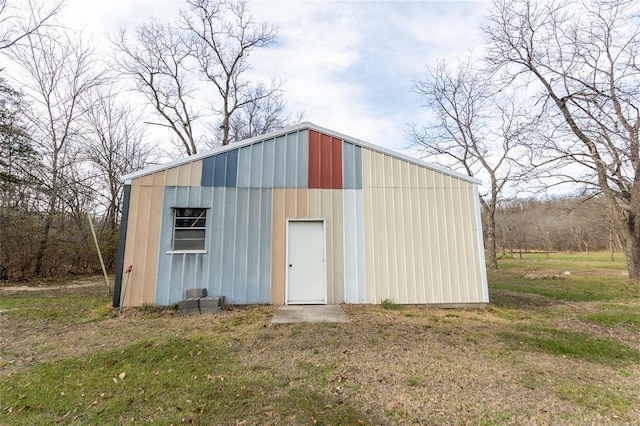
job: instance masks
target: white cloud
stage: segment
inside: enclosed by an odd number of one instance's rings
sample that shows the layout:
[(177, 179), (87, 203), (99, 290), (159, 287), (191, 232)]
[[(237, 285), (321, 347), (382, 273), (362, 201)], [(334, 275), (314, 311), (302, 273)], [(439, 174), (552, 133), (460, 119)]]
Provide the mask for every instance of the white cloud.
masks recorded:
[[(307, 120), (349, 135), (394, 149), (401, 149), (407, 145), (404, 134), (406, 123), (420, 118), (423, 114), (412, 90), (412, 79), (420, 78), (427, 64), (433, 64), (438, 57), (452, 58), (480, 48), (479, 25), (488, 2), (412, 1), (363, 2), (287, 1), (254, 1), (249, 4), (256, 19), (276, 24), (279, 28), (280, 44), (251, 54), (252, 75), (267, 81), (272, 75), (286, 79), (287, 103), (292, 114), (303, 111)], [(183, 2), (172, 0), (113, 0), (109, 2), (89, 2), (82, 0), (68, 0), (64, 17), (70, 26), (86, 28), (101, 37), (108, 32), (114, 33), (121, 27), (131, 28), (152, 16), (167, 20), (177, 17), (178, 9), (185, 6)]]

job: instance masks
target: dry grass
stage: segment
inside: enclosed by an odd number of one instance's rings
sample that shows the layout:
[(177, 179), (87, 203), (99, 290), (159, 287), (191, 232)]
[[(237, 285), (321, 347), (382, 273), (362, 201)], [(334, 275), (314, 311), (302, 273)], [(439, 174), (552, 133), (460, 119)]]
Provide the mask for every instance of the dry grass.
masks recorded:
[[(394, 310), (368, 305), (344, 305), (349, 323), (270, 325), (273, 306), (238, 307), (212, 315), (182, 317), (169, 310), (159, 311), (130, 309), (120, 318), (105, 310), (107, 299), (98, 279), (94, 286), (25, 293), (0, 291), (0, 424), (26, 424), (58, 422), (65, 424), (106, 423), (307, 424), (640, 424), (640, 332), (633, 319), (639, 313), (635, 295), (602, 301), (569, 301), (502, 287), (491, 292), (495, 304), (484, 310), (444, 310), (421, 306), (406, 306)], [(36, 381), (48, 387), (59, 385), (55, 392), (42, 392), (40, 405), (32, 401), (29, 384)], [(126, 369), (127, 376), (120, 382), (133, 384), (128, 389), (110, 380)], [(76, 312), (70, 316), (60, 312), (59, 300)], [(172, 387), (158, 378), (170, 374)], [(624, 322), (624, 312), (630, 312), (630, 322)]]

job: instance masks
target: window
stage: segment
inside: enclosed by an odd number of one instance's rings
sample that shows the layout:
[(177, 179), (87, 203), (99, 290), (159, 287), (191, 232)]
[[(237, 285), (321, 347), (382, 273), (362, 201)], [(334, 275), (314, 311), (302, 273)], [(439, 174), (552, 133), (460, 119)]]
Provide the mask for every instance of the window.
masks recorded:
[(202, 208), (174, 208), (174, 223), (173, 250), (204, 250), (205, 246), (206, 214), (206, 209)]

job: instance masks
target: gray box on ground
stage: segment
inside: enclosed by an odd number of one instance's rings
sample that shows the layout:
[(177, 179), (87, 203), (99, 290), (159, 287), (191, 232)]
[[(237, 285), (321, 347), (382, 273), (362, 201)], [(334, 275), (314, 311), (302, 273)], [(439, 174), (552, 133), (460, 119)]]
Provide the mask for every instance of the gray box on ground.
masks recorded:
[(207, 295), (207, 289), (205, 288), (193, 288), (191, 289), (187, 289), (186, 292), (186, 299), (197, 298), (206, 297)]
[(199, 313), (199, 298), (188, 298), (180, 301), (178, 305), (180, 314), (186, 315), (192, 313)]
[(199, 304), (201, 313), (215, 313), (221, 310), (219, 309), (223, 303), (224, 297), (222, 296), (212, 296), (206, 297), (201, 298)]

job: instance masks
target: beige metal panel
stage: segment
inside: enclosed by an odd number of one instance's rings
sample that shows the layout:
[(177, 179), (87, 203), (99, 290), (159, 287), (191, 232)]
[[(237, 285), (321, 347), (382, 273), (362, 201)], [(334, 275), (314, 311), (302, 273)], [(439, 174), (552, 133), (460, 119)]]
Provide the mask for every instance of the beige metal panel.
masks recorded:
[(271, 248), (271, 272), (270, 303), (275, 304), (285, 304), (286, 246), (286, 223), (287, 219), (298, 218), (308, 218), (308, 204), (309, 190), (305, 189), (284, 189), (274, 188), (272, 194), (272, 225)]
[(344, 244), (343, 221), (344, 212), (343, 207), (344, 203), (342, 190), (324, 189), (309, 189), (309, 218), (323, 218), (326, 220), (327, 244), (327, 304), (334, 304), (342, 303), (344, 300)]
[(177, 186), (181, 187), (188, 186), (200, 186), (202, 173), (202, 160), (198, 160), (167, 169), (164, 186)]
[(125, 298), (124, 306), (139, 306), (145, 303), (154, 303), (157, 272), (163, 190), (165, 175), (164, 170), (134, 180), (131, 187), (130, 212), (135, 214), (129, 214), (129, 223), (127, 231), (127, 241), (125, 251), (125, 266), (133, 265)]
[(367, 301), (375, 304), (388, 297), (399, 303), (464, 303), (483, 302), (481, 270), (479, 263), (475, 213), (475, 202), (472, 183), (409, 163), (383, 154), (363, 149), (363, 192), (365, 243), (365, 265)]

